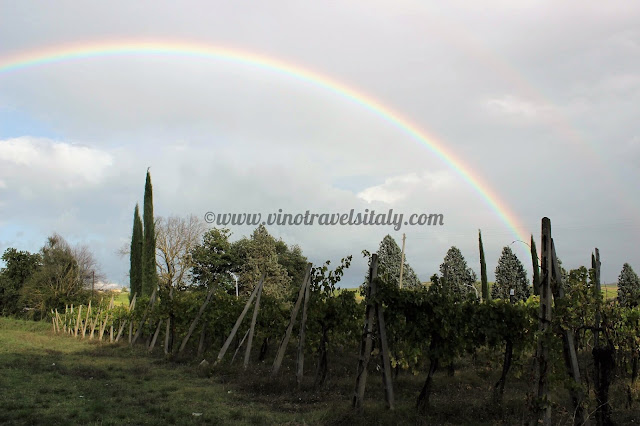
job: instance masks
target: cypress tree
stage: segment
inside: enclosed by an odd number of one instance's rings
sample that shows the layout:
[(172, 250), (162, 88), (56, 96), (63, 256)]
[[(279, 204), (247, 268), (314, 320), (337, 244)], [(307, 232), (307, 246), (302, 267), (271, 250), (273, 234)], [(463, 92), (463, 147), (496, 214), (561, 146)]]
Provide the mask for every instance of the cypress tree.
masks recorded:
[(130, 292), (129, 297), (131, 301), (135, 293), (140, 297), (142, 290), (142, 264), (143, 242), (143, 227), (139, 212), (139, 207), (136, 203), (134, 214), (134, 218), (132, 236), (130, 254)]
[(156, 243), (155, 228), (153, 212), (153, 201), (151, 180), (149, 170), (147, 171), (144, 196), (143, 215), (143, 225), (144, 223), (143, 238), (142, 269), (142, 295), (149, 297), (157, 286), (157, 275), (155, 254), (156, 248)]
[(440, 266), (441, 282), (446, 288), (452, 291), (455, 295), (460, 296), (470, 293), (476, 295), (477, 291), (475, 291), (476, 274), (472, 269), (468, 267), (465, 259), (458, 247), (452, 246), (448, 251), (443, 262)]
[(536, 246), (535, 241), (532, 234), (531, 237), (531, 252), (533, 268), (533, 289), (534, 295), (539, 295), (540, 275), (539, 266)]
[(505, 246), (503, 250), (495, 271), (495, 282), (492, 288), (491, 295), (492, 298), (497, 298), (506, 300), (510, 300), (510, 290), (514, 289), (514, 300), (526, 300), (529, 296), (530, 289), (524, 268), (522, 264), (516, 256), (511, 250), (509, 246)]
[(625, 263), (619, 276), (618, 281), (618, 301), (620, 305), (627, 307), (634, 307), (640, 305), (640, 279), (629, 264)]
[(490, 296), (489, 292), (487, 276), (486, 263), (481, 234), (481, 232), (479, 229), (479, 246), (481, 269), (482, 298), (483, 301), (489, 300)]

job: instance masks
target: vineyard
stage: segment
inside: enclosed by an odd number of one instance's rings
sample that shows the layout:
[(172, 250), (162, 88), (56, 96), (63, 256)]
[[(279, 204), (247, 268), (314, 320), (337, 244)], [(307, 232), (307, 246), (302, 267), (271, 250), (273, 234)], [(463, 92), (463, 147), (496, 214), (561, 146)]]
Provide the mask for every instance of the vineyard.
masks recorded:
[[(162, 354), (174, 363), (194, 362), (200, 372), (215, 378), (235, 372), (239, 380), (253, 369), (260, 377), (253, 380), (255, 386), (279, 388), (278, 383), (296, 381), (283, 393), (308, 395), (309, 389), (320, 391), (338, 379), (352, 382), (351, 391), (342, 396), (355, 414), (370, 409), (371, 403), (391, 410), (411, 404), (418, 420), (440, 415), (431, 395), (440, 393), (438, 375), (469, 377), (468, 390), (482, 377), (481, 394), (468, 395), (469, 401), (481, 401), (485, 411), (477, 415), (486, 421), (555, 424), (608, 424), (629, 422), (640, 409), (637, 379), (640, 348), (640, 309), (605, 299), (599, 282), (600, 259), (597, 248), (592, 259), (592, 268), (563, 281), (551, 236), (550, 221), (543, 219), (540, 273), (535, 294), (524, 301), (481, 300), (472, 294), (452, 292), (444, 278), (427, 287), (398, 288), (378, 264), (376, 254), (369, 255), (368, 283), (362, 290), (364, 301), (359, 303), (354, 292), (337, 290), (336, 286), (352, 258), (345, 258), (335, 270), (308, 264), (302, 284), (285, 302), (262, 291), (265, 273), (249, 295), (236, 296), (218, 287), (197, 291), (154, 291), (150, 298), (134, 296), (129, 306), (115, 306), (112, 298), (93, 306), (70, 306), (63, 312), (51, 311), (52, 330), (82, 339), (126, 344)], [(422, 380), (419, 392), (408, 398), (405, 388), (410, 377)], [(381, 380), (372, 380), (366, 392), (367, 376), (380, 375)], [(469, 370), (479, 373), (472, 379)]]

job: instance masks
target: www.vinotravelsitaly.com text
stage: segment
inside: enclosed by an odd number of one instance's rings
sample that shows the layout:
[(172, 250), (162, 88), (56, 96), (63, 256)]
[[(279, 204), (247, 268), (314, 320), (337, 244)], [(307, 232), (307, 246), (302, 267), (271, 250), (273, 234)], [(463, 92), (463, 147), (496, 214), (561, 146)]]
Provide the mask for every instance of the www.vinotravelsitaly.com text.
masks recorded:
[(247, 225), (254, 226), (261, 225), (296, 226), (312, 226), (316, 225), (325, 226), (393, 226), (395, 231), (399, 231), (403, 225), (408, 226), (444, 226), (444, 214), (415, 213), (407, 215), (407, 220), (403, 213), (394, 213), (393, 209), (378, 213), (374, 210), (365, 209), (364, 212), (356, 212), (354, 208), (344, 213), (311, 213), (309, 209), (302, 213), (284, 213), (280, 208), (278, 212), (268, 213), (264, 221), (262, 213), (215, 213), (210, 211), (204, 214), (204, 219), (206, 223), (218, 226), (234, 226)]

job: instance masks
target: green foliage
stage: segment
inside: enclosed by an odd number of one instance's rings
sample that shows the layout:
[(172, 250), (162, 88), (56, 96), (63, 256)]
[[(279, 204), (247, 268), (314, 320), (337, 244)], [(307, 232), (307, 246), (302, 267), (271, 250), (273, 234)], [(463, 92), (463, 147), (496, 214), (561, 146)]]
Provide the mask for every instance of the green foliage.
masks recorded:
[(618, 281), (618, 301), (622, 306), (629, 307), (634, 307), (640, 305), (640, 279), (629, 264), (625, 263), (619, 276)]
[(360, 336), (361, 319), (364, 314), (364, 304), (360, 304), (356, 301), (355, 292), (336, 292), (336, 286), (344, 274), (344, 270), (350, 266), (352, 255), (341, 259), (340, 265), (333, 270), (329, 270), (330, 261), (326, 261), (324, 265), (312, 268), (310, 275), (311, 283), (307, 327), (307, 333), (309, 345), (318, 356), (318, 366), (316, 376), (316, 385), (324, 383), (328, 370), (328, 354), (332, 345), (350, 345), (355, 347)]
[(223, 286), (230, 292), (234, 292), (235, 285), (229, 273), (238, 271), (239, 267), (239, 263), (237, 252), (233, 247), (229, 240), (231, 234), (229, 230), (224, 228), (212, 228), (203, 235), (203, 241), (192, 250), (191, 255), (194, 266), (192, 268), (191, 272), (194, 284), (200, 286), (208, 287), (216, 282)]
[(287, 298), (293, 290), (292, 281), (285, 267), (279, 263), (277, 249), (276, 251), (277, 241), (268, 232), (264, 226), (260, 225), (252, 234), (250, 238), (243, 238), (234, 243), (234, 248), (239, 266), (239, 285), (241, 293), (249, 294), (257, 284), (262, 274), (266, 273), (264, 285), (264, 294), (271, 295), (283, 300)]
[(334, 270), (329, 270), (330, 261), (326, 261), (323, 266), (311, 268), (311, 280), (309, 312), (309, 326), (312, 330), (330, 332), (337, 334), (348, 334), (351, 339), (357, 333), (359, 316), (360, 311), (357, 307), (357, 303), (355, 299), (355, 292), (336, 292), (336, 286), (343, 276), (344, 272), (350, 265), (352, 256), (341, 259), (340, 265)]
[(85, 301), (88, 295), (84, 288), (84, 283), (83, 279), (84, 273), (80, 267), (70, 247), (63, 238), (55, 234), (48, 238), (47, 244), (42, 248), (40, 254), (42, 266), (34, 271), (22, 288), (20, 302), (30, 312), (30, 316), (34, 319), (45, 318), (51, 309), (64, 309), (66, 304), (79, 304)]
[(443, 262), (440, 266), (440, 271), (441, 275), (439, 279), (439, 284), (457, 296), (462, 296), (470, 293), (475, 295), (474, 286), (476, 279), (476, 275), (474, 271), (468, 267), (466, 261), (458, 247), (452, 246), (448, 251)]
[(503, 250), (495, 271), (495, 282), (491, 290), (492, 298), (496, 298), (510, 300), (510, 290), (514, 289), (514, 300), (526, 300), (530, 294), (530, 288), (525, 269), (520, 261), (512, 251), (508, 245)]
[(142, 294), (142, 284), (143, 268), (142, 264), (143, 246), (143, 229), (142, 222), (140, 217), (138, 204), (136, 204), (134, 212), (133, 226), (130, 253), (130, 269), (129, 273), (130, 277), (130, 292), (129, 299), (131, 300), (135, 294), (140, 295)]
[[(381, 242), (378, 251), (378, 264), (380, 269), (384, 271), (386, 281), (394, 283), (399, 286), (400, 266), (402, 262), (402, 253), (401, 249), (394, 239), (390, 235), (386, 235)], [(415, 272), (408, 263), (405, 256), (403, 272), (403, 278), (402, 287), (411, 288), (421, 287), (421, 283)], [(368, 276), (365, 276), (365, 283), (368, 282)]]
[(19, 251), (13, 248), (6, 249), (1, 258), (5, 263), (5, 267), (0, 272), (0, 315), (5, 316), (19, 314), (22, 310), (22, 306), (19, 302), (21, 290), (25, 284), (37, 270), (41, 267), (42, 261), (40, 254), (26, 251)]
[(293, 285), (297, 286), (301, 284), (304, 276), (308, 259), (303, 255), (302, 250), (298, 245), (289, 246), (282, 240), (278, 240), (276, 243), (276, 251), (278, 258), (278, 263), (284, 267), (291, 279)]
[(471, 317), (472, 323), (470, 329), (472, 333), (470, 339), (475, 347), (486, 346), (493, 349), (498, 349), (507, 341), (511, 341), (516, 356), (525, 350), (533, 348), (535, 331), (538, 329), (537, 318), (538, 303), (526, 301), (520, 301), (513, 304), (505, 300), (492, 300), (487, 303), (475, 306)]
[(149, 171), (147, 171), (144, 195), (143, 216), (143, 225), (144, 223), (143, 236), (142, 267), (142, 294), (147, 296), (151, 295), (154, 289), (156, 289), (158, 281), (156, 266), (156, 241), (153, 205), (152, 185)]

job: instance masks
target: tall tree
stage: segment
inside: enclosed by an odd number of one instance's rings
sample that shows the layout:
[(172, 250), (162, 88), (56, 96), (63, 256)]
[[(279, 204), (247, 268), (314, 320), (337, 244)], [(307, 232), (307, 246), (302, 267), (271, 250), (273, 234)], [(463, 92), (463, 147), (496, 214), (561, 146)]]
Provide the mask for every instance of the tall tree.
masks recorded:
[(619, 276), (618, 281), (618, 301), (622, 306), (633, 307), (640, 305), (640, 279), (629, 264), (625, 263)]
[[(29, 309), (33, 319), (41, 319), (53, 308), (63, 309), (65, 304), (80, 303), (86, 303), (87, 293), (86, 289), (96, 268), (95, 259), (87, 247), (79, 247), (73, 248), (60, 236), (55, 234), (50, 237), (40, 252), (42, 266), (36, 270), (22, 288), (20, 301)], [(98, 271), (96, 275), (98, 279), (102, 279), (102, 274)]]
[(479, 246), (480, 258), (481, 270), (482, 300), (489, 300), (490, 296), (487, 277), (486, 263), (481, 234), (481, 232), (479, 229)]
[(451, 291), (456, 295), (460, 296), (470, 293), (476, 295), (477, 291), (475, 289), (476, 275), (474, 271), (468, 267), (466, 261), (458, 247), (452, 246), (448, 251), (440, 268), (441, 277), (439, 281), (441, 286)]
[(496, 298), (510, 300), (510, 290), (514, 289), (514, 300), (526, 300), (530, 294), (530, 289), (525, 269), (520, 261), (512, 251), (510, 247), (506, 246), (503, 250), (498, 262), (495, 272), (495, 283), (492, 288), (492, 298)]
[(144, 226), (143, 233), (142, 273), (142, 295), (149, 297), (157, 286), (156, 255), (156, 239), (154, 218), (153, 211), (153, 200), (151, 179), (149, 169), (147, 171), (144, 196), (143, 215), (143, 222)]
[(233, 250), (240, 265), (239, 272), (239, 286), (241, 292), (250, 293), (263, 273), (267, 273), (264, 283), (264, 293), (280, 299), (288, 297), (300, 283), (292, 284), (292, 279), (284, 266), (279, 263), (276, 246), (277, 242), (274, 237), (270, 235), (264, 225), (260, 225), (252, 234), (250, 238), (243, 238), (233, 243)]
[[(402, 253), (401, 249), (395, 240), (390, 235), (386, 235), (381, 242), (379, 246), (378, 255), (379, 274), (384, 276), (390, 282), (399, 287), (400, 270), (402, 259)], [(415, 272), (406, 260), (406, 255), (405, 257), (402, 288), (416, 288), (422, 285)], [(368, 275), (364, 278), (368, 283)]]
[(129, 296), (130, 302), (134, 295), (142, 296), (142, 275), (143, 277), (142, 266), (143, 240), (143, 227), (139, 212), (139, 207), (137, 203), (134, 212), (134, 217), (132, 235), (130, 253), (130, 292)]
[(195, 285), (207, 287), (216, 283), (217, 285), (228, 286), (227, 290), (231, 292), (235, 292), (232, 280), (230, 273), (238, 271), (239, 263), (237, 259), (236, 251), (229, 240), (231, 232), (225, 228), (212, 228), (203, 235), (202, 242), (194, 247), (191, 251), (191, 256), (193, 263), (191, 274)]
[(13, 248), (6, 249), (1, 258), (5, 263), (5, 267), (0, 270), (0, 315), (15, 315), (20, 313), (23, 307), (19, 302), (21, 289), (36, 271), (42, 266), (41, 257), (39, 253), (30, 253), (27, 251), (19, 251)]
[(281, 239), (276, 242), (276, 251), (278, 258), (278, 263), (284, 267), (290, 277), (294, 286), (299, 286), (304, 278), (308, 261), (308, 259), (303, 255), (302, 250), (298, 245), (288, 245)]
[(184, 288), (186, 284), (187, 275), (193, 265), (192, 252), (197, 245), (204, 232), (204, 225), (197, 216), (193, 215), (186, 218), (175, 216), (166, 218), (159, 217), (156, 221), (156, 248), (157, 252), (159, 277), (161, 285), (169, 289), (173, 287)]

